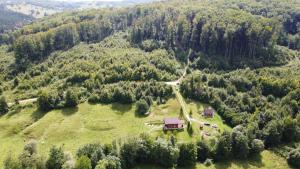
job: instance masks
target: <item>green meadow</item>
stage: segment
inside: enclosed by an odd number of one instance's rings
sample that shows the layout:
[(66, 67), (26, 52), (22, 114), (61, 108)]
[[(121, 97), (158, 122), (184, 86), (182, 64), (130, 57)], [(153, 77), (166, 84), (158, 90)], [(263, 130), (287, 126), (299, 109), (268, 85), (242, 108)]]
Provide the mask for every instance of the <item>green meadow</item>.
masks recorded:
[[(180, 112), (181, 107), (176, 99), (172, 98), (164, 104), (160, 105), (154, 104), (151, 108), (151, 114), (144, 117), (138, 116), (135, 112), (135, 105), (109, 104), (108, 105), (83, 103), (76, 108), (68, 109), (54, 110), (47, 113), (40, 112), (34, 104), (26, 106), (25, 108), (11, 112), (4, 116), (0, 117), (0, 166), (2, 166), (3, 161), (9, 153), (16, 155), (21, 152), (25, 143), (31, 139), (37, 140), (39, 151), (46, 157), (50, 147), (54, 145), (63, 146), (65, 150), (75, 154), (76, 150), (82, 145), (89, 143), (110, 143), (113, 141), (121, 142), (127, 138), (137, 136), (141, 133), (148, 133), (154, 137), (161, 137), (168, 138), (172, 135), (175, 135), (178, 142), (195, 141), (201, 138), (201, 131), (213, 132), (214, 129), (207, 127), (200, 131), (198, 122), (193, 122), (194, 133), (191, 136), (185, 129), (182, 131), (176, 131), (162, 132), (162, 120), (166, 117), (181, 117)], [(269, 151), (264, 151), (259, 159), (253, 159), (247, 163), (236, 161), (228, 163), (217, 163), (209, 168), (242, 168), (245, 166), (250, 166), (250, 168), (259, 168), (259, 166), (264, 166), (267, 168), (277, 167), (286, 168), (287, 165), (285, 160), (277, 155)], [(213, 124), (217, 124), (221, 131), (228, 130), (232, 129), (223, 122), (221, 118), (217, 113), (213, 118), (205, 118), (200, 115), (206, 105), (192, 101), (187, 101), (187, 109), (192, 112), (191, 117), (197, 121), (206, 122)], [(195, 168), (203, 168), (203, 164), (197, 164)], [(142, 166), (142, 168), (158, 168), (154, 166)], [(271, 162), (270, 158), (275, 159), (276, 163)]]

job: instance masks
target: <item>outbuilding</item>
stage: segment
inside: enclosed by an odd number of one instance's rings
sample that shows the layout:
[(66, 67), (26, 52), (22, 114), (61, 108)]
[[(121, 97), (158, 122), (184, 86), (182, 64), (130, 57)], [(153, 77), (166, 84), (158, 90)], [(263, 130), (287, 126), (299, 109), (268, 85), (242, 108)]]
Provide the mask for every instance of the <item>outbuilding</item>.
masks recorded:
[(214, 115), (214, 111), (212, 107), (208, 107), (207, 109), (206, 107), (203, 113), (203, 116), (206, 117), (213, 117)]

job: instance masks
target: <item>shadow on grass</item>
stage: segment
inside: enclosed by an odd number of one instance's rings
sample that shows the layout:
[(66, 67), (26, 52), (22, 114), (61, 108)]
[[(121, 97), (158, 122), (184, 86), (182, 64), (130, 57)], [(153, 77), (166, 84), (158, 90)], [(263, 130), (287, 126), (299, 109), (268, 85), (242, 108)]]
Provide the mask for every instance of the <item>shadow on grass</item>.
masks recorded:
[(115, 112), (116, 110), (116, 113), (123, 115), (125, 113), (131, 110), (132, 108), (132, 104), (123, 104), (117, 103), (113, 103), (112, 102), (111, 107)]
[(39, 120), (44, 117), (47, 113), (47, 111), (43, 111), (37, 108), (31, 115), (31, 116), (34, 121), (35, 122)]
[(67, 108), (61, 109), (61, 113), (65, 116), (70, 116), (76, 113), (77, 111), (78, 113), (78, 107), (74, 107), (70, 108)]
[(222, 162), (216, 163), (215, 162), (215, 167), (218, 169), (224, 169), (232, 167), (233, 164), (238, 166), (240, 168), (246, 169), (255, 167), (256, 168), (264, 168), (264, 164), (262, 162), (262, 158), (261, 154), (260, 154), (247, 158), (249, 159), (241, 160), (230, 160)]

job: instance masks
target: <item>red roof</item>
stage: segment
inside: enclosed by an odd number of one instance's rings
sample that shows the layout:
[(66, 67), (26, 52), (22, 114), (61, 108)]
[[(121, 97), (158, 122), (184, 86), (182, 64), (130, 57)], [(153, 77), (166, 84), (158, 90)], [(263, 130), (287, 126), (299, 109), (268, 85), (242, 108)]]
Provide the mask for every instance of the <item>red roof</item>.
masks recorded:
[(165, 118), (164, 120), (164, 124), (183, 124), (183, 122), (177, 118)]

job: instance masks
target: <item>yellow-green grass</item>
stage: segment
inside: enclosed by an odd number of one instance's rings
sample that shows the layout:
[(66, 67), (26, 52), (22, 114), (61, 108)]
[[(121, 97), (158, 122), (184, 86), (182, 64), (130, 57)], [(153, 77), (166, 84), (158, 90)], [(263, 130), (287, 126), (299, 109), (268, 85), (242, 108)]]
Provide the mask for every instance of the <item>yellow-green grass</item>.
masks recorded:
[[(287, 169), (291, 168), (287, 163), (285, 159), (271, 151), (267, 150), (265, 150), (258, 156), (250, 158), (246, 160), (240, 161), (242, 160), (233, 160), (226, 162), (222, 162), (216, 163), (210, 166), (205, 166), (204, 164), (198, 163), (194, 166), (190, 167), (176, 167), (176, 169), (200, 169), (204, 168), (211, 169), (256, 169), (260, 168), (269, 169)], [(163, 168), (157, 166), (151, 165), (144, 165), (142, 166), (136, 167), (136, 169), (161, 169)]]
[[(155, 130), (162, 131), (162, 127), (158, 125), (150, 126), (145, 124), (146, 122), (157, 121), (161, 121), (165, 117), (179, 117), (180, 107), (176, 99), (170, 99), (166, 104), (160, 105), (155, 105), (151, 107), (151, 114), (146, 117), (141, 117), (136, 115), (134, 105), (111, 104), (107, 105), (98, 104), (92, 105), (88, 103), (79, 104), (77, 108), (73, 108), (58, 110), (54, 110), (47, 113), (43, 113), (37, 110), (36, 106), (27, 107), (19, 111), (11, 112), (4, 116), (0, 117), (0, 167), (8, 153), (19, 154), (22, 150), (24, 145), (28, 140), (33, 139), (37, 140), (40, 152), (46, 155), (52, 145), (63, 145), (65, 150), (73, 153), (83, 144), (96, 142), (105, 143), (110, 143), (115, 140), (124, 139), (131, 137), (137, 136), (141, 133), (145, 132), (155, 136), (159, 134), (166, 135), (163, 133), (158, 132)], [(184, 135), (185, 132), (181, 132), (178, 136)]]
[[(180, 105), (176, 99), (173, 98), (168, 100), (165, 104), (159, 105), (154, 104), (150, 109), (151, 114), (145, 117), (138, 116), (135, 112), (135, 105), (109, 104), (108, 105), (83, 103), (76, 108), (71, 108), (51, 111), (47, 113), (43, 113), (37, 110), (36, 106), (27, 107), (19, 111), (11, 112), (4, 116), (0, 117), (0, 167), (8, 153), (19, 154), (22, 150), (25, 143), (31, 139), (38, 140), (39, 151), (46, 156), (51, 146), (55, 145), (59, 146), (63, 145), (65, 150), (74, 154), (79, 147), (84, 144), (97, 142), (102, 143), (110, 143), (115, 140), (123, 140), (127, 138), (137, 136), (141, 133), (148, 133), (154, 137), (161, 137), (168, 138), (174, 134), (179, 142), (194, 141), (201, 138), (199, 132), (195, 132), (191, 137), (186, 130), (163, 133), (162, 129), (162, 119), (168, 117), (180, 117)], [(200, 103), (191, 102), (187, 105), (192, 109), (197, 106), (202, 106)], [(222, 120), (215, 118), (216, 123), (222, 123)], [(156, 122), (154, 125), (145, 125), (149, 123)], [(195, 128), (199, 125), (195, 123)], [(200, 118), (200, 115), (194, 115)]]

